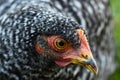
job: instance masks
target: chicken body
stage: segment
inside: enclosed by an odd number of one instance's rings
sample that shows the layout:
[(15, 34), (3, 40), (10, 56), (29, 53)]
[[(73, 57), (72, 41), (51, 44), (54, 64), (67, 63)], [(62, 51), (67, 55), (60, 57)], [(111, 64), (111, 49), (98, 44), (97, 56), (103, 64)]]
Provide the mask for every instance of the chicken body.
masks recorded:
[[(98, 80), (106, 80), (107, 76), (113, 71), (115, 67), (114, 60), (114, 50), (112, 38), (112, 30), (111, 15), (111, 11), (109, 7), (109, 1), (103, 0), (94, 0), (90, 1), (86, 0), (53, 0), (48, 0), (44, 1), (38, 0), (1, 0), (0, 3), (0, 57), (0, 79), (7, 80), (12, 79), (19, 80), (23, 79), (30, 80), (28, 79), (47, 80), (60, 80), (64, 78), (64, 80), (93, 80), (91, 79)], [(99, 72), (98, 76), (96, 77), (91, 73), (78, 65), (70, 65), (64, 68), (58, 67), (51, 59), (51, 57), (47, 56), (47, 55), (43, 57), (43, 55), (36, 54), (35, 48), (35, 44), (38, 38), (39, 40), (40, 38), (40, 44), (44, 44), (40, 46), (45, 48), (43, 49), (47, 49), (49, 48), (45, 46), (46, 44), (42, 38), (41, 35), (57, 35), (62, 36), (70, 41), (71, 43), (76, 42), (72, 45), (74, 46), (79, 45), (79, 42), (77, 43), (78, 38), (75, 33), (74, 30), (79, 28), (87, 30), (85, 31), (88, 36), (89, 42), (94, 56), (97, 61), (98, 66), (100, 71)], [(68, 29), (63, 29), (67, 27), (64, 26), (69, 26)], [(78, 22), (82, 26), (77, 25)], [(72, 17), (72, 19), (70, 18), (66, 18), (68, 17)], [(64, 33), (64, 30), (66, 30), (66, 33)], [(73, 38), (76, 36), (76, 39)], [(76, 20), (77, 23), (75, 23)]]

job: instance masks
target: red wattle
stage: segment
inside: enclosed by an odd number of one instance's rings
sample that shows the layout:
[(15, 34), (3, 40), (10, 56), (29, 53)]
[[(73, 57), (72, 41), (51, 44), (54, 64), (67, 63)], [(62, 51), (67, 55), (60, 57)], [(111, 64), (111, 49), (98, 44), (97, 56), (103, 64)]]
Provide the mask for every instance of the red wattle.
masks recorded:
[(58, 65), (63, 67), (66, 66), (72, 62), (68, 61), (57, 60), (54, 62)]

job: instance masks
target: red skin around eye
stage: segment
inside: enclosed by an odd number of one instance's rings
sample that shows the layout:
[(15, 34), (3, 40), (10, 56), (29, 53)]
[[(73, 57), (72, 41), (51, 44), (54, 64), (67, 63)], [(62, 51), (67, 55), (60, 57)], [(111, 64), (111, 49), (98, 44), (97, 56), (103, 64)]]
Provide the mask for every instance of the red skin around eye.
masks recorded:
[(67, 42), (67, 46), (63, 49), (59, 49), (55, 46), (55, 42), (53, 42), (57, 39), (63, 39), (57, 36), (51, 36), (49, 37), (48, 38), (48, 43), (51, 48), (58, 52), (65, 52), (69, 47)]
[(52, 37), (48, 37), (48, 44), (51, 48), (55, 49), (54, 40), (55, 40), (59, 37), (55, 36), (50, 36)]
[(58, 55), (61, 59), (62, 60), (55, 60), (55, 63), (60, 66), (65, 66), (71, 63), (71, 61), (67, 59), (66, 60), (62, 59), (66, 52), (70, 49), (70, 47), (67, 42), (67, 45), (64, 49), (60, 50), (62, 49), (57, 49), (56, 45), (55, 47), (55, 42), (53, 42), (57, 39), (63, 39), (57, 36), (52, 36), (48, 38), (48, 43), (50, 47), (59, 53), (63, 53), (61, 54), (56, 54), (57, 57)]

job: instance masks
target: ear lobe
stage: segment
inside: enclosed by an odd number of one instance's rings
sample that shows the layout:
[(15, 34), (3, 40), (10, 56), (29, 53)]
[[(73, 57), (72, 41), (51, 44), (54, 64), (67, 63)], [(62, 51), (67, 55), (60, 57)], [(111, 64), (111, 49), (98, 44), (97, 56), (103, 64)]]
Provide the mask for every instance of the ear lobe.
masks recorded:
[(36, 43), (35, 48), (38, 54), (42, 54), (43, 50), (40, 46), (39, 43)]

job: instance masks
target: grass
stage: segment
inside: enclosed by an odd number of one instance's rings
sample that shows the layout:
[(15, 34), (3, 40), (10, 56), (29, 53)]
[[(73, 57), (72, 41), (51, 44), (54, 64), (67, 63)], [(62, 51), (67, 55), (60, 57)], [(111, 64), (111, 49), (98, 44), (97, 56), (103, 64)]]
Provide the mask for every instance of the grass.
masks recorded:
[(117, 68), (113, 74), (111, 75), (110, 76), (108, 80), (120, 80), (120, 0), (109, 0), (111, 1), (111, 5), (113, 14), (114, 26), (115, 26), (114, 29), (114, 33), (115, 45), (116, 57), (115, 58), (118, 64)]

